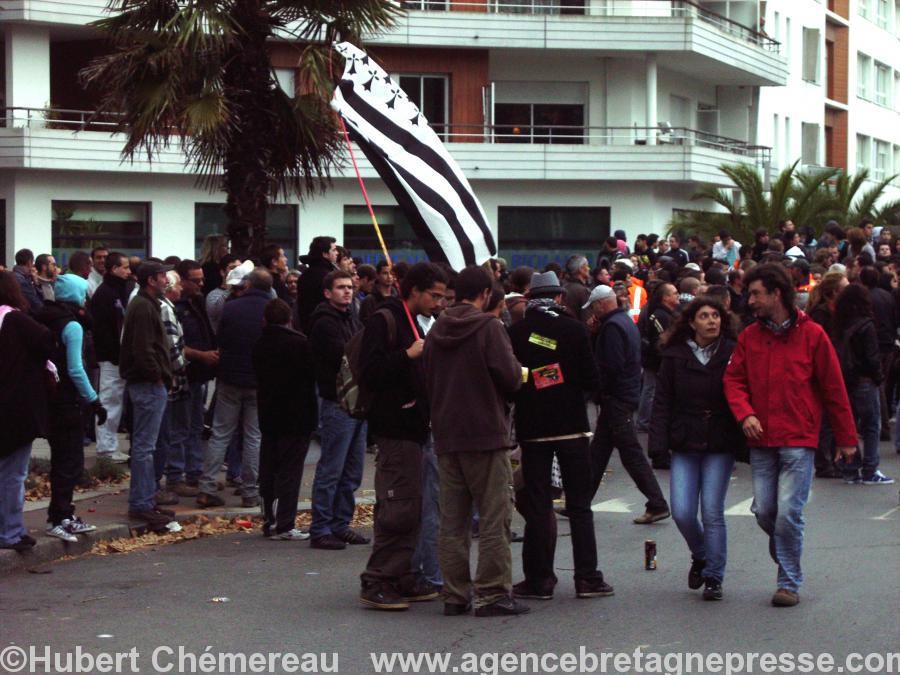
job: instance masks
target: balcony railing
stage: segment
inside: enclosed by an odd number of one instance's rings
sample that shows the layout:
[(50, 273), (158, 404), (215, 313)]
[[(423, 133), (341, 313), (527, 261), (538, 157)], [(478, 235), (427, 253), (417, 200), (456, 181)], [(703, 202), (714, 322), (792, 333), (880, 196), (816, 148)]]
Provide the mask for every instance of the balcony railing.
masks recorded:
[(118, 124), (119, 113), (105, 113), (99, 114), (94, 111), (50, 108), (6, 107), (0, 122), (0, 127), (34, 127), (54, 129), (68, 129), (74, 132), (83, 131), (112, 131)]
[(433, 11), (454, 11), (498, 14), (551, 15), (609, 17), (660, 18), (695, 18), (715, 26), (723, 32), (772, 52), (779, 53), (780, 43), (764, 34), (708, 9), (701, 4), (690, 0), (641, 0), (641, 2), (624, 4), (618, 0), (490, 0), (462, 2), (454, 0), (402, 0), (401, 5), (408, 10)]
[[(624, 126), (520, 125), (510, 124), (470, 125), (452, 124), (431, 125), (445, 142), (455, 143), (549, 145), (622, 146), (690, 146), (707, 148), (743, 157), (761, 167), (771, 161), (771, 148), (764, 146), (752, 145), (744, 141), (685, 127), (673, 127), (663, 124), (656, 127)], [(82, 110), (11, 107), (4, 109), (4, 115), (0, 122), (0, 127), (16, 127), (69, 130), (73, 132), (90, 131), (113, 131), (117, 125), (117, 114), (109, 113), (98, 116), (95, 112)]]

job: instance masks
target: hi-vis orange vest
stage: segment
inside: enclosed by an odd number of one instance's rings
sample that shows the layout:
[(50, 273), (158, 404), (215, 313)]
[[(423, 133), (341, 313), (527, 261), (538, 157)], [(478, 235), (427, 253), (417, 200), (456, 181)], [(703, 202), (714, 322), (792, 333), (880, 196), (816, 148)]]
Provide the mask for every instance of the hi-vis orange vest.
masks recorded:
[(640, 312), (648, 300), (646, 290), (641, 286), (633, 283), (628, 289), (629, 301), (629, 306), (628, 313), (632, 318), (636, 324), (639, 318)]

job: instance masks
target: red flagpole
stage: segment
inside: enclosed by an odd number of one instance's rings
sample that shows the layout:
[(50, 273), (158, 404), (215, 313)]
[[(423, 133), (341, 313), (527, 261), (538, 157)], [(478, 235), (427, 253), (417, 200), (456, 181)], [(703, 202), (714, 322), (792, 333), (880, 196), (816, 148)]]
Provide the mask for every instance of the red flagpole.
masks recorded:
[[(338, 117), (348, 149), (351, 160), (378, 239), (390, 269), (394, 266), (375, 215), (374, 210), (357, 163), (351, 141), (344, 121), (342, 116), (338, 113)], [(405, 300), (400, 296), (407, 317), (415, 338), (417, 340), (421, 339), (419, 331)], [(399, 295), (399, 285), (395, 283)]]

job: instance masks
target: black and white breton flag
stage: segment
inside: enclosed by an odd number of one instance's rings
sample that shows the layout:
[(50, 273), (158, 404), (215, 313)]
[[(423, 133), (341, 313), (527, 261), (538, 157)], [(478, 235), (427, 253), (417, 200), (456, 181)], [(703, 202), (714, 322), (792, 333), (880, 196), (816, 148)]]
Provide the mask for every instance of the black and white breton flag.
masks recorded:
[(431, 261), (445, 261), (458, 271), (469, 265), (483, 263), (496, 254), (497, 249), (484, 212), (464, 175), (418, 108), (391, 77), (361, 50), (346, 42), (335, 45), (335, 49), (346, 59), (344, 72), (330, 105), (343, 117), (349, 133), (391, 191), (411, 224)]

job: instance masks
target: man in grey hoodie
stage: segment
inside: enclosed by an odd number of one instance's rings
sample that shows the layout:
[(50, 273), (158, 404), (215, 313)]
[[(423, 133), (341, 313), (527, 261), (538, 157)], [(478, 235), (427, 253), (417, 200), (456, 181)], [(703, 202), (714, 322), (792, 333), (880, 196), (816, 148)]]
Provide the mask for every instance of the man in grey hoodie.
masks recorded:
[[(529, 610), (511, 597), (512, 564), (510, 547), (511, 493), (511, 468), (507, 452), (511, 447), (508, 399), (521, 387), (521, 367), (513, 353), (511, 343), (502, 323), (484, 309), (493, 289), (493, 279), (483, 267), (470, 267), (461, 272), (455, 282), (457, 304), (444, 311), (428, 335), (424, 349), (424, 362), (432, 418), (432, 428), (439, 467), (442, 511), (439, 540), (439, 557), (444, 579), (445, 615), (467, 614), (473, 589), (476, 616), (499, 616), (525, 613)], [(480, 519), (479, 560), (474, 582), (470, 579), (469, 550), (472, 506), (478, 507)]]

